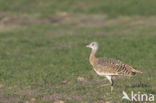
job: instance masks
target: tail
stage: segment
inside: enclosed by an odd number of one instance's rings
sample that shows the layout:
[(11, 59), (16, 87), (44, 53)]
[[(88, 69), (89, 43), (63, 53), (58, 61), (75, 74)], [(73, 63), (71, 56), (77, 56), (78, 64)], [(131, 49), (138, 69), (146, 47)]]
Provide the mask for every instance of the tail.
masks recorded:
[(138, 73), (142, 73), (140, 74), (144, 73), (138, 70), (134, 69), (134, 72)]
[(135, 68), (132, 67), (127, 65), (126, 67), (127, 69), (128, 70), (132, 72), (139, 73), (143, 74), (141, 73), (144, 73), (140, 71), (135, 69)]

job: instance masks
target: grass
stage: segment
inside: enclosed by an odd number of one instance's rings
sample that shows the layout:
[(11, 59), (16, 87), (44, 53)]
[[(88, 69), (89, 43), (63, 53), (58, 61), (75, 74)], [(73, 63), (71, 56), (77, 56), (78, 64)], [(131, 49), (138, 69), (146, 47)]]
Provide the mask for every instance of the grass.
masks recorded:
[[(151, 1), (147, 3), (145, 0), (142, 0), (140, 5), (146, 5), (142, 7), (132, 5), (138, 2), (134, 0), (128, 1), (117, 0), (118, 2), (112, 4), (113, 0), (105, 0), (105, 4), (98, 1), (97, 3), (86, 1), (83, 4), (82, 1), (62, 1), (62, 6), (57, 6), (58, 1), (51, 2), (47, 0), (47, 2), (37, 1), (31, 2), (33, 1), (18, 0), (10, 5), (10, 1), (0, 1), (5, 4), (0, 7), (1, 14), (0, 25), (0, 102), (5, 103), (31, 102), (42, 103), (50, 103), (58, 100), (62, 100), (66, 103), (107, 103), (121, 102), (122, 92), (124, 90), (129, 94), (132, 90), (136, 92), (140, 91), (142, 93), (156, 94), (155, 84), (156, 85), (155, 77), (156, 71), (155, 72), (156, 62), (155, 58), (156, 56), (156, 46), (155, 48), (156, 28), (155, 24), (156, 18), (154, 13), (155, 4)], [(99, 89), (95, 88), (100, 85), (109, 83), (104, 77), (100, 77), (96, 75), (88, 61), (90, 50), (84, 46), (93, 41), (99, 42), (100, 47), (97, 56), (100, 57), (109, 57), (118, 59), (130, 65), (145, 73), (139, 76), (139, 74), (132, 78), (116, 78), (113, 93), (110, 93), (110, 87), (108, 86)], [(81, 8), (80, 5), (86, 5), (88, 3), (92, 4)], [(115, 18), (108, 18), (112, 15), (115, 15)], [(55, 13), (52, 16), (49, 12)], [(147, 5), (151, 3), (151, 7)], [(135, 8), (127, 8), (131, 6)], [(82, 78), (82, 80), (78, 80), (78, 78)], [(121, 1), (124, 5), (121, 5)], [(30, 8), (27, 8), (28, 4)], [(37, 5), (34, 8), (33, 5)]]
[(43, 0), (45, 1), (39, 0), (18, 0), (14, 1), (6, 0), (1, 0), (0, 2), (1, 6), (0, 7), (0, 11), (5, 12), (11, 12), (19, 14), (23, 13), (27, 14), (36, 15), (34, 14), (38, 15), (38, 14), (45, 17), (50, 16), (58, 12), (62, 12), (79, 13), (90, 14), (94, 13), (95, 14), (100, 13), (109, 15), (111, 17), (115, 17), (119, 15), (134, 15), (151, 16), (156, 14), (156, 1), (154, 0), (149, 0), (147, 3), (147, 0), (115, 0), (117, 1), (111, 0), (88, 0), (76, 0), (78, 1), (69, 0), (63, 1), (65, 0), (52, 0), (54, 1), (48, 0)]

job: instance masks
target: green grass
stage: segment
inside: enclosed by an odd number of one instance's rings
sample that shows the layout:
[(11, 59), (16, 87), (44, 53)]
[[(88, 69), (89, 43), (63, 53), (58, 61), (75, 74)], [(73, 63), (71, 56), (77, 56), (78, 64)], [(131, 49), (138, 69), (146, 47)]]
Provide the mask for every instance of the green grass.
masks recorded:
[[(114, 3), (113, 0), (97, 1), (95, 4), (95, 1), (74, 1), (70, 0), (66, 1), (61, 1), (61, 5), (58, 0), (44, 2), (36, 0), (35, 1), (17, 0), (15, 2), (0, 0), (0, 10), (2, 14), (0, 21), (0, 102), (4, 103), (33, 102), (32, 98), (35, 98), (35, 103), (50, 103), (58, 100), (62, 100), (66, 103), (104, 103), (108, 102), (113, 103), (115, 102), (120, 103), (123, 89), (129, 94), (132, 90), (136, 92), (140, 91), (142, 93), (156, 94), (155, 84), (156, 85), (155, 77), (156, 71), (155, 69), (156, 65), (156, 45), (156, 28), (155, 23), (156, 19), (154, 10), (155, 6), (154, 0), (146, 2), (143, 0), (137, 5), (144, 5), (142, 6), (133, 5), (139, 1), (134, 0), (128, 1), (119, 0)], [(97, 57), (108, 57), (118, 59), (134, 67), (145, 73), (139, 74), (131, 78), (115, 78), (114, 92), (110, 93), (110, 86), (97, 89), (96, 87), (100, 85), (110, 83), (103, 77), (99, 77), (94, 71), (88, 60), (91, 50), (85, 47), (88, 44), (93, 41), (97, 41), (100, 47), (97, 53)], [(117, 18), (110, 18), (104, 15), (113, 15)], [(81, 81), (77, 80), (78, 76), (85, 79)], [(49, 12), (55, 13), (52, 16)], [(62, 14), (63, 11), (68, 13)], [(84, 5), (82, 9), (80, 5)], [(12, 2), (12, 5), (8, 5)], [(34, 8), (33, 5), (37, 5)]]
[(106, 14), (111, 17), (123, 15), (138, 15), (149, 16), (156, 15), (156, 1), (154, 0), (148, 0), (148, 3), (147, 0), (115, 0), (117, 1), (111, 0), (73, 0), (43, 0), (45, 1), (39, 0), (18, 0), (14, 1), (6, 0), (1, 0), (0, 3), (0, 11), (3, 12), (11, 12), (19, 14), (23, 13), (27, 14), (38, 15), (38, 14), (45, 17), (46, 16), (50, 16), (58, 12), (62, 12), (79, 13), (88, 13), (86, 14), (99, 13)]

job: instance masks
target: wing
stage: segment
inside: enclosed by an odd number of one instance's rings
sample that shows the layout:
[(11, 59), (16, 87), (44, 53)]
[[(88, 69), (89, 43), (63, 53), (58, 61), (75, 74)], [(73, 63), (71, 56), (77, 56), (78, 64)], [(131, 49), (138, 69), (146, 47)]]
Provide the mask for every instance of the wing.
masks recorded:
[(110, 58), (101, 58), (97, 59), (97, 60), (94, 65), (94, 69), (95, 67), (97, 71), (100, 72), (114, 74), (128, 76), (134, 75), (137, 73), (135, 72), (140, 72), (141, 74), (141, 72), (136, 70), (130, 66), (126, 64), (125, 64), (122, 62), (121, 61)]

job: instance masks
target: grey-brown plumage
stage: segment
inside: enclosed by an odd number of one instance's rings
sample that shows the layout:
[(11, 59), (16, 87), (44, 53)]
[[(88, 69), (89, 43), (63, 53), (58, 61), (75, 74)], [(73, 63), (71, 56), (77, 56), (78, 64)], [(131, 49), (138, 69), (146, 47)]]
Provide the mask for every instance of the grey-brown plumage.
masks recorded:
[(91, 52), (89, 60), (91, 65), (92, 65), (96, 73), (101, 76), (104, 76), (110, 81), (111, 85), (111, 91), (113, 88), (113, 83), (112, 76), (122, 75), (123, 76), (132, 76), (136, 74), (137, 73), (143, 73), (141, 72), (126, 64), (125, 64), (122, 62), (121, 61), (110, 58), (96, 58), (96, 52), (98, 49), (98, 44), (97, 42), (93, 42), (88, 45), (87, 46), (87, 47), (92, 48), (92, 52)]
[(141, 74), (141, 72), (136, 70), (130, 66), (126, 64), (125, 64), (122, 62), (121, 61), (110, 58), (99, 58), (93, 63), (93, 67), (96, 68), (96, 71), (103, 73), (113, 74), (116, 75), (131, 76), (136, 74), (136, 72), (140, 72)]

